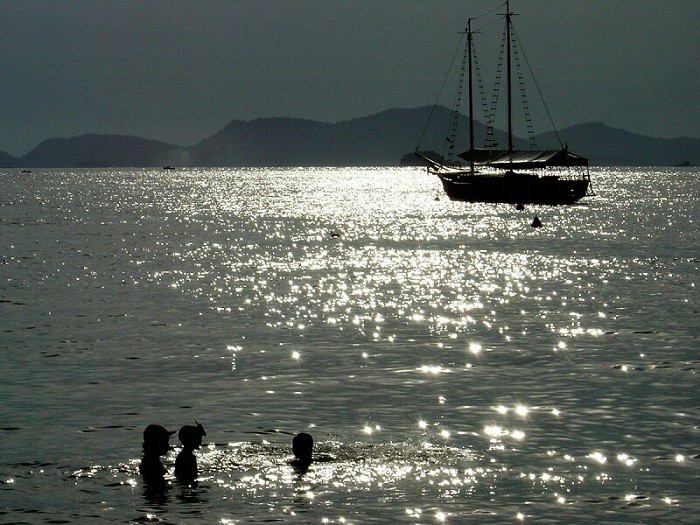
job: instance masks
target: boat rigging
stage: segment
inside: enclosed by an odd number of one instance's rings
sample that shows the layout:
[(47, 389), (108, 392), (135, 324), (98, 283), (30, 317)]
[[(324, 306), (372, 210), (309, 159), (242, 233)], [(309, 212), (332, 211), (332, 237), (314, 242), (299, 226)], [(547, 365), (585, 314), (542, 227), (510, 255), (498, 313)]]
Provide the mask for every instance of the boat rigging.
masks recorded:
[[(515, 62), (528, 132), (530, 147), (534, 146), (534, 133), (522, 77), (519, 55), (516, 48), (509, 0), (506, 3), (504, 39), (501, 46), (491, 109), (486, 115), (487, 129), (487, 145), (480, 150), (475, 147), (474, 125), (473, 74), (475, 67), (479, 71), (473, 44), (472, 18), (468, 20), (466, 30), (466, 46), (447, 144), (447, 154), (440, 160), (430, 158), (420, 153), (417, 147), (416, 154), (428, 162), (428, 170), (440, 178), (443, 188), (450, 199), (463, 201), (523, 204), (571, 204), (586, 196), (593, 196), (588, 165), (588, 159), (570, 152), (567, 145), (560, 144), (560, 150), (516, 149), (514, 144), (513, 123), (513, 62)], [(507, 105), (507, 149), (499, 149), (495, 140), (494, 125), (501, 76), (504, 50), (505, 58)], [(465, 73), (467, 77), (469, 113), (469, 149), (456, 156), (467, 162), (467, 166), (456, 164), (454, 159), (455, 138), (457, 134)], [(486, 110), (485, 98), (482, 91), (482, 104)]]

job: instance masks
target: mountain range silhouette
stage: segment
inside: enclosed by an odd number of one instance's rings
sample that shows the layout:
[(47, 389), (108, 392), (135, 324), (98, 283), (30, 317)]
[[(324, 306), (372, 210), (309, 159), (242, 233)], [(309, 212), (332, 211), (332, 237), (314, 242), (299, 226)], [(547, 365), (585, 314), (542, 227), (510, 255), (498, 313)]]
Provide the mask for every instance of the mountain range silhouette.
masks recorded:
[[(333, 123), (291, 118), (262, 118), (248, 121), (234, 120), (219, 132), (191, 146), (182, 146), (131, 136), (95, 134), (45, 140), (25, 155), (16, 157), (0, 151), (0, 167), (10, 168), (151, 167), (169, 166), (190, 167), (371, 166), (396, 166), (410, 158), (410, 154), (418, 147), (423, 151), (442, 152), (453, 113), (444, 106), (407, 109), (395, 108), (365, 117)], [(574, 152), (589, 158), (591, 165), (667, 166), (700, 164), (700, 138), (653, 138), (610, 127), (598, 122), (572, 126), (559, 131), (559, 138)], [(549, 132), (536, 136), (537, 149), (554, 149), (560, 147), (555, 133)], [(467, 117), (461, 116), (462, 122), (456, 141), (466, 150)], [(475, 121), (476, 146), (485, 134), (485, 125)], [(508, 142), (504, 131), (496, 130), (496, 140), (502, 144)], [(516, 138), (515, 148), (526, 148), (524, 140)]]

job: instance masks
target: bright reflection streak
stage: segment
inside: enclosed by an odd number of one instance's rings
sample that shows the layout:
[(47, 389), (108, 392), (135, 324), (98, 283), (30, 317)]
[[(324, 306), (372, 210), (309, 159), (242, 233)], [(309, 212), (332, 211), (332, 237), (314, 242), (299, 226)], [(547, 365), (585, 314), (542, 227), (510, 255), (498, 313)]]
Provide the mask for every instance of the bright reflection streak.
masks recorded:
[(469, 350), (472, 354), (476, 355), (478, 354), (482, 351), (482, 347), (479, 343), (471, 342), (469, 345)]
[(422, 365), (418, 370), (422, 371), (420, 372), (436, 375), (447, 372), (450, 370), (440, 367), (441, 366), (436, 366)]
[(300, 353), (297, 351), (293, 351), (292, 354), (292, 358), (296, 360), (299, 360), (300, 358)]
[(436, 514), (436, 518), (438, 521), (443, 522), (446, 520), (447, 516), (444, 512), (440, 511), (439, 510)]
[(623, 463), (627, 466), (632, 466), (638, 460), (635, 458), (633, 458), (629, 456), (629, 455), (625, 453), (617, 454), (617, 458), (619, 462)]
[(421, 429), (425, 430), (426, 429), (428, 425), (426, 421), (422, 420), (421, 419), (418, 423), (418, 425)]
[(677, 454), (675, 457), (676, 462), (681, 463), (685, 461), (685, 459), (684, 455), (680, 454)]
[(500, 405), (494, 408), (499, 414), (504, 415), (510, 410), (505, 406), (504, 405)]
[(381, 426), (379, 425), (375, 425), (373, 429), (369, 424), (366, 424), (363, 428), (363, 432), (367, 434), (368, 435), (372, 435), (376, 430), (377, 432), (381, 430)]
[(517, 405), (515, 409), (516, 414), (517, 414), (522, 417), (526, 417), (528, 413), (529, 410), (527, 406), (521, 405)]
[(499, 438), (505, 434), (505, 432), (500, 426), (494, 425), (489, 425), (484, 428), (484, 431), (486, 435), (490, 437), (495, 439)]
[(590, 454), (587, 456), (601, 464), (604, 464), (607, 460), (606, 456), (599, 452), (595, 452)]

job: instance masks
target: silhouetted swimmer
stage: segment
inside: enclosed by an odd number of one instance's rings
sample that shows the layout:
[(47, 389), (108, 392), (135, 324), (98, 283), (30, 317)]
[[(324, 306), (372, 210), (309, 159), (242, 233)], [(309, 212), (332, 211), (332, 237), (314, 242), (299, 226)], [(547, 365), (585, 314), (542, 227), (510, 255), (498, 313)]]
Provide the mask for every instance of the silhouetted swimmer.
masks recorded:
[(198, 475), (197, 461), (193, 451), (199, 448), (202, 443), (202, 438), (206, 433), (202, 425), (195, 420), (196, 426), (187, 425), (182, 427), (178, 433), (178, 437), (183, 446), (183, 450), (178, 454), (175, 464), (175, 476), (182, 481), (190, 482), (195, 480)]
[(157, 484), (164, 483), (165, 468), (160, 460), (160, 456), (167, 454), (170, 448), (169, 441), (170, 436), (176, 432), (167, 431), (162, 425), (152, 424), (146, 427), (143, 433), (143, 457), (139, 467), (140, 472), (147, 484)]
[(292, 443), (292, 448), (295, 459), (291, 461), (291, 465), (300, 469), (304, 469), (308, 468), (312, 461), (313, 446), (314, 444), (312, 436), (310, 434), (302, 432), (294, 436)]
[(520, 203), (516, 205), (516, 210), (521, 211), (525, 209), (525, 206), (521, 203)]
[(539, 228), (542, 227), (542, 224), (540, 220), (536, 214), (531, 224), (531, 227), (535, 228)]

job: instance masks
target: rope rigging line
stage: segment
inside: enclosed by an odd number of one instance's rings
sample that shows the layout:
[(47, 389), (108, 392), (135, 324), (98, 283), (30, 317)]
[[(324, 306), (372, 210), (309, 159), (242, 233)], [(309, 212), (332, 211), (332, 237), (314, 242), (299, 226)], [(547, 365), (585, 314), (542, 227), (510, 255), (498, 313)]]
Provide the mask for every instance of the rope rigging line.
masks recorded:
[(484, 116), (484, 122), (489, 123), (489, 113), (487, 100), (482, 76), (480, 67), (477, 56), (476, 50), (474, 45), (474, 41), (472, 41), (473, 64), (476, 75), (478, 88)]
[(462, 101), (463, 90), (465, 73), (468, 59), (468, 46), (465, 46), (465, 51), (463, 56), (459, 78), (453, 106), (454, 109), (450, 128), (448, 132), (447, 139), (448, 146), (447, 161), (451, 163), (454, 159), (454, 150), (457, 132), (459, 126), (460, 112)]
[(541, 101), (545, 109), (548, 119), (557, 139), (560, 146), (563, 150), (564, 147), (557, 129), (538, 83), (535, 76), (527, 56), (522, 48), (519, 38), (513, 29), (513, 35), (517, 42), (529, 71), (534, 84), (536, 88)]
[(439, 92), (432, 106), (422, 132), (419, 138), (415, 151), (419, 150), (435, 111), (444, 91), (447, 81), (451, 74), (455, 62), (464, 41), (465, 33), (463, 33), (460, 42), (456, 48), (452, 58), (447, 72), (443, 79)]
[(512, 34), (512, 46), (513, 54), (519, 85), (520, 92), (527, 130), (528, 138), (526, 139), (528, 144), (528, 149), (532, 149), (536, 147), (536, 143), (533, 125), (525, 88), (525, 85), (519, 58), (518, 47), (516, 44), (516, 39), (514, 34)]
[[(475, 69), (480, 96), (486, 124), (487, 135), (486, 140), (486, 147), (496, 147), (494, 132), (495, 127), (496, 109), (498, 100), (504, 60), (504, 43), (502, 42), (499, 54), (499, 59), (491, 110), (488, 107), (481, 71), (475, 50), (472, 44), (473, 64)], [(447, 148), (447, 159), (452, 162), (454, 153), (455, 140), (459, 126), (460, 114), (459, 112), (462, 104), (462, 96), (468, 52), (466, 45), (453, 106), (454, 110), (446, 138)], [(447, 81), (451, 76), (459, 51), (464, 43), (466, 33), (462, 32), (460, 41), (453, 55), (447, 72), (443, 79), (440, 89), (434, 103), (431, 108), (424, 127), (418, 141), (415, 151), (418, 152), (424, 139), (440, 100), (443, 95)], [(470, 18), (476, 20), (486, 18), (504, 7), (508, 3), (504, 2), (500, 5), (481, 15)], [(483, 24), (476, 30), (472, 31), (472, 34), (496, 23), (498, 18)], [(445, 161), (445, 154), (441, 160)]]
[[(471, 20), (478, 20), (486, 17), (492, 14), (497, 12), (507, 5), (507, 2), (503, 2), (502, 4), (489, 11), (484, 13), (481, 15), (475, 17), (471, 17)], [(488, 25), (492, 25), (496, 21), (488, 23), (483, 26), (474, 31), (478, 32), (485, 27), (487, 27)]]
[(507, 25), (504, 28), (502, 39), (499, 51), (499, 55), (495, 81), (490, 110), (487, 119), (487, 134), (485, 148), (494, 148), (498, 146), (498, 144), (495, 140), (495, 124), (498, 102), (500, 91), (501, 77), (503, 69), (505, 47), (506, 43)]

